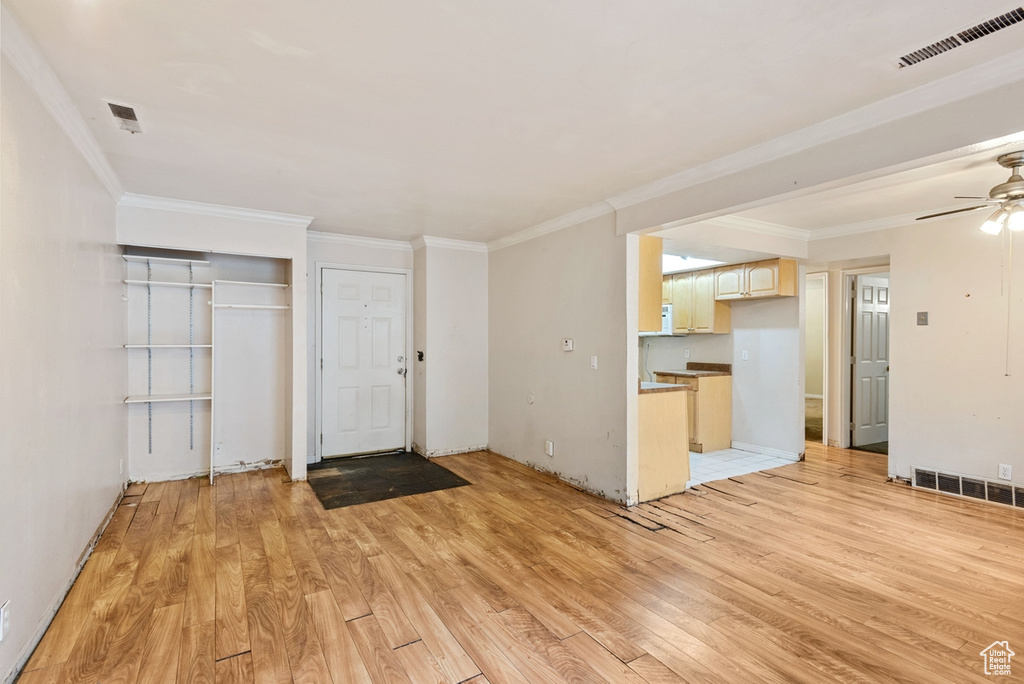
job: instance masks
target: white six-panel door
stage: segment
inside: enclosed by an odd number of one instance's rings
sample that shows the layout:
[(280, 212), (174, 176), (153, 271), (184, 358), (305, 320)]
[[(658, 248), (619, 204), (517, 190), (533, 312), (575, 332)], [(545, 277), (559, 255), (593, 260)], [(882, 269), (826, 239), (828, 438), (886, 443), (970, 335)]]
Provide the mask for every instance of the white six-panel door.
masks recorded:
[(322, 272), (321, 370), (322, 456), (351, 455), (402, 449), (406, 442), (406, 358), (406, 275), (400, 274), (324, 268)]
[(853, 337), (852, 418), (853, 428), (852, 445), (857, 446), (888, 441), (889, 311), (889, 281), (887, 276), (858, 276), (855, 281), (855, 295)]

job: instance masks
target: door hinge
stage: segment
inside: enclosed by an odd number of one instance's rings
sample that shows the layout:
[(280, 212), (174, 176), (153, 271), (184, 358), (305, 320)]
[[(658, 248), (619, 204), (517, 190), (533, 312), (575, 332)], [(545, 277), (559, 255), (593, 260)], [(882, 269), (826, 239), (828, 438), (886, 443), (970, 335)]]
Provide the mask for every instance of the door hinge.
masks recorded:
[(851, 355), (850, 360), (851, 365), (855, 365), (856, 363), (856, 357)]
[(323, 358), (321, 358), (320, 361), (320, 369), (323, 370)]
[(849, 425), (849, 428), (852, 432), (855, 428), (855, 423), (851, 421)]
[(320, 437), (320, 443), (322, 446), (323, 440), (323, 435), (321, 432)]

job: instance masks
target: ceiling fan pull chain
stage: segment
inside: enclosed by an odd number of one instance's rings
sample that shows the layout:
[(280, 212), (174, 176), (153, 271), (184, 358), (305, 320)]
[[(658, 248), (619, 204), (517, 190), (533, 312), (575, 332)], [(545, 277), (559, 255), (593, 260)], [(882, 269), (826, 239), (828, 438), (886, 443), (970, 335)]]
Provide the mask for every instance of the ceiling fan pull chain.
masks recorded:
[(1011, 296), (1012, 282), (1012, 257), (1013, 235), (1013, 231), (1004, 231), (1010, 233), (1009, 239), (1008, 260), (1008, 273), (1006, 289), (1007, 311), (1006, 346), (1006, 353), (1004, 375), (1009, 378), (1011, 326), (1012, 300)]

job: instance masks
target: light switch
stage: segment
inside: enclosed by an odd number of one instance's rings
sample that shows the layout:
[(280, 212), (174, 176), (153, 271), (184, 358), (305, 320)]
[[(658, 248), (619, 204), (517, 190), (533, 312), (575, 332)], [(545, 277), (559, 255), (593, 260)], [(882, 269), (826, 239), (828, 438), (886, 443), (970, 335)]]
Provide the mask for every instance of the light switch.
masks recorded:
[(598, 358), (595, 354), (590, 357), (590, 365), (591, 369), (596, 370), (598, 369)]
[(574, 346), (573, 339), (569, 338), (562, 339), (562, 350), (568, 352), (573, 351)]
[(745, 361), (749, 359), (749, 355), (748, 350), (745, 349), (741, 351), (741, 360)]

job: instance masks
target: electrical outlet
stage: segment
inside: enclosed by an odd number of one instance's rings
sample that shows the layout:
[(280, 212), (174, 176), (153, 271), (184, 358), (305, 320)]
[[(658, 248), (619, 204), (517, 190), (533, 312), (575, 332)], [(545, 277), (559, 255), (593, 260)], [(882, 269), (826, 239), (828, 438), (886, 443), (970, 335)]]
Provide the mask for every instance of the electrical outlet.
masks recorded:
[(1005, 480), (1012, 480), (1012, 466), (1008, 464), (1000, 464), (998, 468), (998, 478)]
[(223, 456), (223, 445), (220, 441), (214, 444), (214, 456)]
[(6, 601), (0, 608), (0, 642), (2, 642), (7, 636), (10, 630), (10, 601)]
[(684, 352), (684, 358), (689, 359), (690, 357), (690, 349), (685, 349)]
[(745, 361), (750, 359), (749, 358), (749, 354), (748, 350), (745, 349), (741, 351), (741, 360)]
[(553, 441), (549, 440), (545, 440), (544, 447), (545, 445), (545, 451), (546, 455), (550, 456), (554, 456), (554, 445)]

